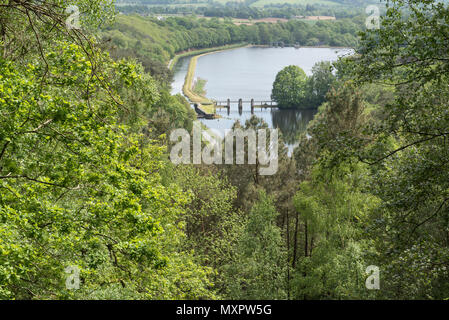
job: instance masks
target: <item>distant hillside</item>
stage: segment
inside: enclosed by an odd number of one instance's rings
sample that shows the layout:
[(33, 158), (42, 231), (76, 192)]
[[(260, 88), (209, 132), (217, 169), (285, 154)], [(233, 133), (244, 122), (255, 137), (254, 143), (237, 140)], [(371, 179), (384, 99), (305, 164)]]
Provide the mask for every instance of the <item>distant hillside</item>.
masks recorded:
[(253, 6), (263, 6), (273, 4), (277, 5), (282, 4), (312, 5), (335, 6), (341, 6), (358, 7), (363, 6), (374, 3), (380, 3), (380, 0), (247, 0), (243, 1), (229, 0), (131, 0), (117, 0), (116, 3), (118, 5), (165, 5), (188, 4), (201, 4), (203, 5), (212, 4), (215, 2), (223, 4), (227, 3), (232, 2), (244, 3)]
[(166, 64), (177, 53), (194, 49), (201, 49), (239, 43), (249, 43), (261, 45), (268, 45), (279, 42), (283, 45), (322, 46), (337, 46), (354, 47), (357, 42), (357, 32), (361, 30), (361, 22), (348, 19), (343, 19), (335, 21), (318, 21), (314, 23), (308, 23), (302, 20), (292, 20), (281, 23), (261, 23), (250, 25), (243, 24), (237, 25), (230, 21), (225, 21), (217, 19), (200, 19), (192, 17), (169, 17), (161, 19), (131, 15), (119, 15), (114, 25), (103, 30), (102, 37), (108, 45), (112, 56), (116, 58), (129, 57), (138, 59), (148, 71), (158, 79), (164, 81), (168, 79)]
[[(273, 4), (287, 4), (310, 5), (336, 6), (360, 7), (365, 6), (369, 4), (375, 3), (379, 3), (379, 1), (373, 0), (258, 0), (251, 4), (253, 6), (263, 6)], [(227, 0), (220, 0), (221, 3), (226, 2), (230, 2)]]
[(370, 4), (376, 3), (381, 4), (380, 0), (273, 0), (247, 0), (243, 1), (227, 0), (136, 0), (134, 1), (124, 0), (115, 3), (119, 12), (125, 14), (137, 14), (146, 16), (165, 15), (193, 15), (211, 17), (225, 17), (243, 19), (277, 18), (290, 19), (296, 16), (332, 16), (338, 19), (347, 18), (351, 18), (365, 14), (365, 8)]

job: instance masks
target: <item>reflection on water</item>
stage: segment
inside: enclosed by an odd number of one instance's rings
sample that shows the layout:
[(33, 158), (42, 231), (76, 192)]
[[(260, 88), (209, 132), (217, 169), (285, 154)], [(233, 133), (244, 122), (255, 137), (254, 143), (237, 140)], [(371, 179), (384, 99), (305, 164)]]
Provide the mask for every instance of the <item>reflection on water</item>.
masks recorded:
[(248, 101), (253, 97), (256, 101), (263, 100), (270, 100), (272, 85), (278, 72), (288, 65), (297, 65), (303, 69), (307, 75), (311, 75), (313, 66), (318, 62), (323, 61), (336, 61), (338, 57), (352, 53), (351, 49), (321, 48), (274, 48), (252, 47), (245, 47), (236, 49), (223, 51), (203, 56), (198, 58), (195, 75), (196, 76), (207, 80), (205, 88), (208, 97), (217, 100), (225, 100), (228, 98), (235, 100), (241, 99)]
[(174, 94), (182, 93), (182, 89), (187, 71), (188, 71), (188, 67), (191, 57), (182, 57), (184, 58), (180, 58), (174, 67), (173, 72), (174, 72), (174, 76), (173, 78), (171, 94), (176, 95)]
[[(304, 132), (309, 121), (312, 120), (317, 111), (316, 109), (298, 110), (290, 109), (266, 108), (255, 108), (254, 115), (264, 120), (270, 128), (277, 128), (281, 131), (284, 141), (290, 148), (294, 146), (300, 133)], [(230, 129), (237, 120), (243, 125), (251, 118), (250, 105), (246, 104), (243, 104), (243, 112), (239, 114), (237, 104), (231, 104), (231, 109), (229, 115), (226, 108), (221, 109), (217, 109), (217, 113), (221, 116), (220, 118), (211, 120), (201, 119), (204, 124), (213, 130), (217, 134), (224, 137), (226, 129)]]
[(294, 145), (300, 133), (305, 132), (308, 122), (312, 120), (317, 111), (316, 109), (300, 110), (280, 110), (276, 109), (271, 111), (272, 121), (272, 126), (279, 129), (282, 133), (283, 138), (285, 143), (290, 146)]

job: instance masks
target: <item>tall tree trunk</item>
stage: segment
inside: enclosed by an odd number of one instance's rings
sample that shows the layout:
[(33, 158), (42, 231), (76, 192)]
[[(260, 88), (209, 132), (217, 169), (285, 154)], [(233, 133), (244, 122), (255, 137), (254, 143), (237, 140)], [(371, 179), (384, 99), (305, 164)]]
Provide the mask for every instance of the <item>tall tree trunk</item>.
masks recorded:
[(308, 255), (308, 233), (307, 220), (305, 223), (305, 239), (304, 254), (306, 258)]
[(300, 213), (296, 212), (295, 226), (294, 237), (294, 241), (293, 256), (292, 267), (294, 270), (296, 263), (297, 248), (298, 240), (297, 242), (298, 232), (299, 218), (299, 214)]
[(287, 263), (286, 262), (287, 269), (287, 297), (289, 301), (290, 299), (290, 265), (289, 260), (290, 244), (289, 225), (289, 221), (288, 208), (286, 211), (286, 231), (287, 251), (286, 257)]
[(312, 254), (312, 253), (314, 246), (314, 238), (312, 234), (311, 240), (309, 256), (313, 255)]

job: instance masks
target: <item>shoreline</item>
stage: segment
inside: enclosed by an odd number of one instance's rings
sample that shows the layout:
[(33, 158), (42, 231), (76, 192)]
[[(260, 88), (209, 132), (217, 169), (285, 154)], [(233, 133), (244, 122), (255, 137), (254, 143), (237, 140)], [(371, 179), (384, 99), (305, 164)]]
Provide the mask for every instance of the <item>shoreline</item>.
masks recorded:
[[(217, 47), (188, 51), (177, 55), (170, 61), (168, 66), (170, 70), (172, 70), (180, 58), (184, 57), (193, 56), (190, 61), (189, 64), (182, 88), (182, 92), (188, 99), (192, 103), (197, 103), (199, 109), (208, 114), (215, 114), (216, 110), (214, 101), (202, 95), (198, 94), (193, 91), (194, 79), (196, 68), (197, 60), (201, 57), (206, 55), (225, 51), (245, 47), (272, 48), (276, 48), (268, 45), (251, 45), (253, 44), (240, 43), (240, 44)], [(301, 46), (295, 49), (306, 48), (316, 48), (339, 49), (346, 49), (353, 50), (352, 48), (346, 47), (320, 46)], [(296, 48), (294, 47), (282, 47), (285, 48)]]
[(231, 44), (222, 46), (208, 48), (196, 49), (191, 49), (177, 53), (168, 63), (167, 65), (168, 69), (173, 70), (179, 59), (185, 57), (193, 56), (205, 53), (209, 53), (233, 49), (248, 46), (248, 44), (246, 43), (239, 43), (235, 44)]
[[(226, 46), (210, 48), (205, 52), (195, 55), (193, 50), (192, 53), (194, 54), (184, 55), (187, 56), (194, 55), (191, 59), (188, 68), (182, 89), (183, 94), (193, 103), (198, 103), (198, 108), (207, 114), (215, 114), (215, 103), (210, 99), (204, 96), (195, 93), (193, 90), (194, 77), (196, 69), (197, 60), (201, 57), (210, 54), (230, 50), (242, 47), (248, 46), (248, 44), (238, 44), (233, 46)], [(174, 66), (174, 63), (171, 64)]]
[[(352, 48), (345, 46), (337, 46), (320, 45), (316, 46), (300, 46), (296, 49), (307, 48), (317, 48), (336, 49), (345, 49), (354, 50), (354, 48)], [(289, 46), (279, 47), (281, 46), (276, 47), (268, 45), (251, 45), (250, 47), (268, 48), (297, 48), (295, 46)]]
[[(244, 47), (248, 47), (271, 48), (281, 48), (279, 47), (274, 47), (269, 45), (265, 45), (242, 43), (233, 44), (216, 47), (207, 48), (199, 49), (191, 49), (183, 51), (178, 53), (168, 62), (167, 67), (172, 70), (180, 58), (197, 55), (197, 54), (218, 52), (221, 51)], [(336, 46), (320, 45), (318, 46), (299, 46), (298, 49), (303, 48), (317, 48), (338, 49), (354, 49), (346, 46)], [(282, 48), (294, 48), (294, 46), (285, 46)]]

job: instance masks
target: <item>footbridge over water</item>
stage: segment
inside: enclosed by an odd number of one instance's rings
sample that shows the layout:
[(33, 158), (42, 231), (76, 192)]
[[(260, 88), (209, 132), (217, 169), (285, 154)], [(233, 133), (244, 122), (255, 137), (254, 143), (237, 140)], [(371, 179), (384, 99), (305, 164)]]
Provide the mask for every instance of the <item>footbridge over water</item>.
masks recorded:
[(243, 108), (243, 104), (250, 104), (250, 109), (252, 114), (254, 113), (254, 109), (257, 108), (277, 108), (277, 104), (275, 101), (269, 100), (260, 100), (258, 101), (254, 99), (248, 100), (238, 99), (240, 100), (234, 100), (228, 99), (224, 101), (214, 101), (215, 103), (215, 107), (218, 108), (225, 108), (229, 111), (228, 112), (229, 115), (230, 111), (231, 104), (238, 104), (238, 108), (239, 114), (242, 114)]
[[(238, 104), (238, 110), (240, 116), (243, 112), (243, 104), (249, 105), (250, 107), (251, 114), (254, 114), (254, 110), (257, 108), (260, 109), (277, 108), (277, 102), (270, 100), (258, 100), (253, 99), (249, 100), (242, 100), (244, 99), (234, 100), (229, 99), (225, 100), (213, 100), (213, 107), (216, 109), (223, 109), (223, 108), (227, 109), (227, 114), (230, 115), (231, 104)], [(218, 118), (217, 117), (216, 113), (209, 113), (205, 111), (199, 104), (196, 103), (192, 104), (197, 114), (197, 118), (212, 119)]]

